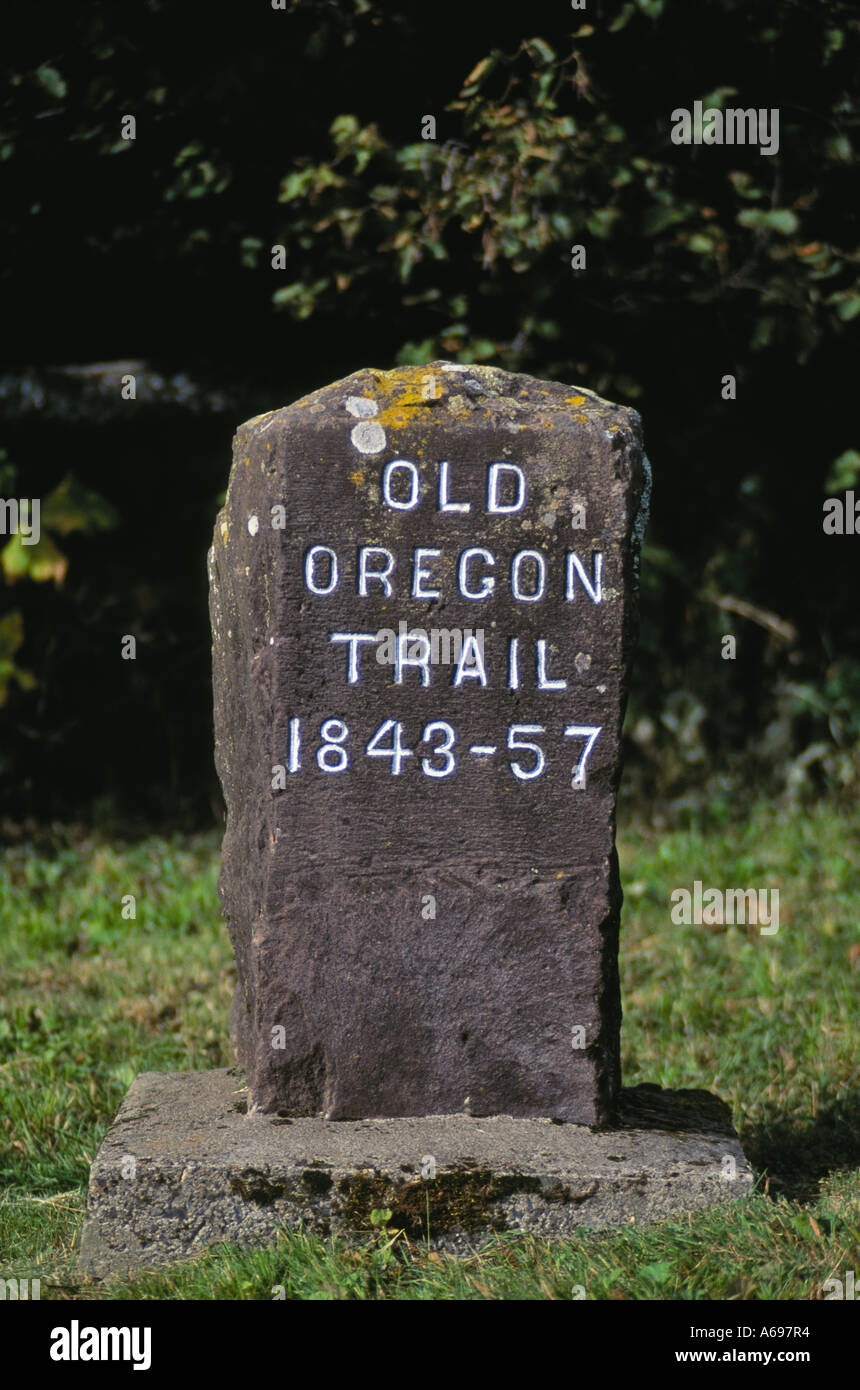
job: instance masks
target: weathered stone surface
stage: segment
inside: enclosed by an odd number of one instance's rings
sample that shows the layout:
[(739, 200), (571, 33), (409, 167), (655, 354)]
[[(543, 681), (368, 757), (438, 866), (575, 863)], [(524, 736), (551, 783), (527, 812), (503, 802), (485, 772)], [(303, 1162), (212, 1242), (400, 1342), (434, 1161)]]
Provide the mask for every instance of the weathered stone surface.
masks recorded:
[[(636, 627), (636, 570), (648, 485), (637, 416), (580, 389), (486, 368), (437, 363), (387, 372), (363, 371), (238, 429), (227, 499), (209, 556), (217, 765), (228, 808), (219, 890), (239, 969), (230, 1027), (253, 1103), (268, 1112), (342, 1119), (466, 1112), (597, 1122), (610, 1118), (620, 1085), (617, 943), (621, 897), (614, 843), (621, 728)], [(402, 630), (483, 630), (483, 659), (467, 643), (461, 664), (381, 665), (371, 636)], [(588, 739), (578, 729), (600, 729), (574, 788)], [(419, 638), (399, 648), (406, 659), (427, 651)]]
[(200, 1253), (221, 1240), (256, 1246), (272, 1240), (280, 1229), (296, 1227), (351, 1238), (372, 1234), (371, 1210), (387, 1206), (392, 1212), (391, 1226), (424, 1243), (427, 1237), (427, 1200), (430, 1196), (430, 1244), (460, 1254), (479, 1247), (500, 1230), (528, 1231), (546, 1238), (564, 1237), (583, 1227), (595, 1229), (653, 1221), (749, 1195), (753, 1178), (723, 1102), (703, 1091), (664, 1092), (648, 1085), (622, 1091), (619, 1127), (602, 1132), (546, 1120), (456, 1115), (332, 1122), (314, 1118), (284, 1119), (246, 1111), (247, 1090), (234, 1072), (219, 1070), (181, 1074), (145, 1073), (134, 1081), (92, 1166), (80, 1260), (81, 1271), (99, 1277), (167, 1264)]

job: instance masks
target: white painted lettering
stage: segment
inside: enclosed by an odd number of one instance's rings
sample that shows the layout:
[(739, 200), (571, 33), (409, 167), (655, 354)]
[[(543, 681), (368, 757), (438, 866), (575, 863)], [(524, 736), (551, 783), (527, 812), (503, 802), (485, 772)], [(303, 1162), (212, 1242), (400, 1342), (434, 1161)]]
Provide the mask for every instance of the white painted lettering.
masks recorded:
[(465, 679), (478, 679), (481, 685), (486, 687), (488, 682), (480, 644), (474, 635), (469, 635), (463, 643), (453, 682), (454, 687), (460, 686)]
[(591, 581), (586, 574), (581, 561), (576, 553), (568, 552), (567, 559), (567, 576), (565, 598), (571, 601), (575, 599), (575, 574), (578, 574), (584, 588), (591, 600), (596, 604), (603, 600), (602, 577), (603, 555), (598, 552), (593, 556), (593, 573)]
[[(338, 582), (338, 565), (336, 553), (330, 547), (319, 545), (309, 548), (305, 560), (305, 582), (308, 589), (316, 595), (326, 595), (331, 593), (336, 589)], [(316, 558), (319, 554), (329, 557), (329, 580), (326, 587), (318, 587), (315, 582), (315, 574)]]
[[(420, 499), (420, 481), (418, 471), (414, 463), (407, 460), (395, 460), (387, 464), (383, 472), (382, 487), (384, 499), (388, 506), (397, 510), (412, 510), (417, 506)], [(406, 470), (409, 477), (409, 497), (405, 500), (396, 499), (392, 491), (392, 480), (395, 470)]]
[[(403, 683), (403, 670), (407, 667), (416, 667), (422, 671), (422, 686), (427, 686), (431, 680), (429, 667), (431, 655), (431, 645), (427, 634), (418, 629), (406, 633), (401, 630), (398, 635), (395, 649), (394, 672), (394, 683), (399, 685)], [(411, 646), (407, 652), (407, 643), (414, 643), (422, 649), (416, 652), (415, 646)]]
[(359, 682), (359, 659), (358, 654), (359, 644), (363, 642), (377, 642), (377, 633), (333, 633), (329, 635), (329, 640), (336, 643), (345, 642), (349, 644), (348, 671), (347, 675), (348, 683), (354, 684)]
[[(541, 552), (534, 550), (524, 550), (517, 553), (514, 557), (511, 568), (511, 584), (513, 597), (519, 601), (528, 602), (535, 602), (540, 600), (543, 596), (545, 584), (546, 569), (544, 557)], [(531, 593), (523, 592), (520, 581), (520, 567), (525, 560), (533, 560), (537, 570), (537, 583), (535, 592)]]
[[(526, 493), (526, 485), (525, 476), (522, 470), (518, 465), (501, 462), (497, 462), (489, 465), (488, 476), (487, 511), (491, 513), (512, 513), (521, 509), (525, 503)], [(503, 503), (499, 497), (499, 483), (503, 473), (513, 474), (517, 481), (517, 496), (514, 502)]]
[(552, 680), (548, 678), (546, 667), (546, 654), (547, 640), (538, 638), (536, 645), (537, 651), (537, 689), (542, 690), (567, 689), (567, 683), (565, 679)]
[(438, 508), (440, 512), (451, 512), (468, 513), (471, 509), (471, 503), (465, 502), (453, 502), (449, 500), (449, 462), (440, 462), (439, 470)]
[(430, 572), (423, 567), (423, 559), (441, 556), (442, 551), (438, 549), (417, 548), (414, 552), (413, 561), (413, 575), (412, 598), (437, 599), (441, 596), (439, 590), (427, 590), (423, 588), (423, 581), (432, 579)]
[[(395, 565), (394, 556), (387, 549), (377, 546), (364, 546), (359, 549), (358, 558), (359, 562), (358, 573), (358, 592), (361, 597), (368, 597), (368, 583), (375, 580), (382, 585), (386, 597), (392, 597), (392, 586), (389, 577)], [(384, 557), (384, 564), (382, 568), (371, 568), (371, 558), (376, 556)]]
[(460, 557), (458, 571), (458, 582), (461, 595), (466, 598), (476, 600), (488, 597), (493, 591), (495, 587), (495, 578), (487, 575), (482, 576), (482, 588), (477, 592), (473, 592), (468, 585), (468, 568), (472, 557), (476, 556), (484, 559), (488, 566), (495, 566), (495, 557), (488, 551), (480, 547), (474, 547), (463, 551)]

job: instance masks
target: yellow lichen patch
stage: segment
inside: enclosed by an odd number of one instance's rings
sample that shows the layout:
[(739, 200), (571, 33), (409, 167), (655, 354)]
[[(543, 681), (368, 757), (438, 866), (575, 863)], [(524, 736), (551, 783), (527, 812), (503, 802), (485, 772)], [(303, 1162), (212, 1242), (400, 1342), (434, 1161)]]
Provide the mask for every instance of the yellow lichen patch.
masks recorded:
[(429, 366), (416, 365), (393, 369), (375, 376), (373, 394), (380, 408), (374, 419), (384, 428), (403, 426), (414, 418), (411, 413), (416, 407), (427, 407), (442, 398), (443, 379), (438, 370), (432, 371)]
[(577, 406), (582, 405), (586, 403), (586, 397), (581, 395), (564, 398), (567, 405)]
[(397, 401), (379, 412), (374, 418), (374, 422), (379, 424), (385, 429), (403, 427), (414, 420), (414, 407), (429, 404), (420, 398), (401, 398)]
[(229, 528), (227, 520), (222, 518), (220, 527), (221, 531), (222, 540), (225, 546), (228, 540)]
[(361, 471), (357, 470), (350, 475), (350, 481), (356, 486), (360, 486), (364, 481), (364, 475)]
[(420, 399), (420, 390), (428, 377), (441, 375), (438, 370), (433, 371), (428, 364), (413, 364), (392, 369), (385, 373), (386, 385), (390, 383), (391, 389), (399, 392), (412, 390), (417, 392)]

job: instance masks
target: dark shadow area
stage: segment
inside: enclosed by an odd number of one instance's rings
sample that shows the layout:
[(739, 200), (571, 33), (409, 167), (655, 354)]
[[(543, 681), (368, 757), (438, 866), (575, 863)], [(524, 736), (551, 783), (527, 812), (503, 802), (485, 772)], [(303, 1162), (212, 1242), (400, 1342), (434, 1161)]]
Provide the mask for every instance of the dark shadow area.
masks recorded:
[(816, 1116), (801, 1120), (778, 1120), (745, 1128), (741, 1134), (744, 1149), (754, 1168), (767, 1173), (770, 1194), (798, 1201), (812, 1201), (818, 1196), (820, 1181), (836, 1170), (860, 1168), (860, 1091), (818, 1112)]

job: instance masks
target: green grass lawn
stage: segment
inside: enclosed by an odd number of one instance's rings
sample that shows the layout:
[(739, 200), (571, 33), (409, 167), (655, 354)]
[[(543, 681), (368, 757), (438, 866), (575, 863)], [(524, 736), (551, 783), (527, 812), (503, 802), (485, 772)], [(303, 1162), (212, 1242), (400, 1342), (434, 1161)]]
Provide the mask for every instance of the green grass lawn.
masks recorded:
[[(740, 1298), (820, 1298), (823, 1280), (860, 1268), (860, 1098), (856, 1048), (860, 967), (860, 809), (838, 813), (824, 805), (792, 812), (764, 803), (741, 825), (715, 814), (667, 833), (634, 824), (622, 826), (618, 838), (625, 895), (621, 952), (624, 1081), (712, 1089), (726, 1099), (760, 1181), (751, 1200), (648, 1228), (589, 1234), (556, 1245), (509, 1235), (467, 1261), (428, 1252), (388, 1229), (363, 1248), (293, 1232), (265, 1251), (217, 1250), (183, 1268), (114, 1285), (82, 1285), (73, 1269), (90, 1161), (135, 1073), (231, 1065), (226, 1029), (234, 966), (216, 895), (219, 835), (130, 841), (59, 829), (3, 851), (0, 872), (0, 1277), (41, 1277), (43, 1298), (98, 1297), (269, 1299), (276, 1285), (290, 1298)], [(699, 878), (707, 886), (780, 888), (780, 930), (770, 937), (752, 926), (682, 926), (671, 922), (669, 894)], [(134, 895), (136, 917), (122, 916), (125, 896)]]

